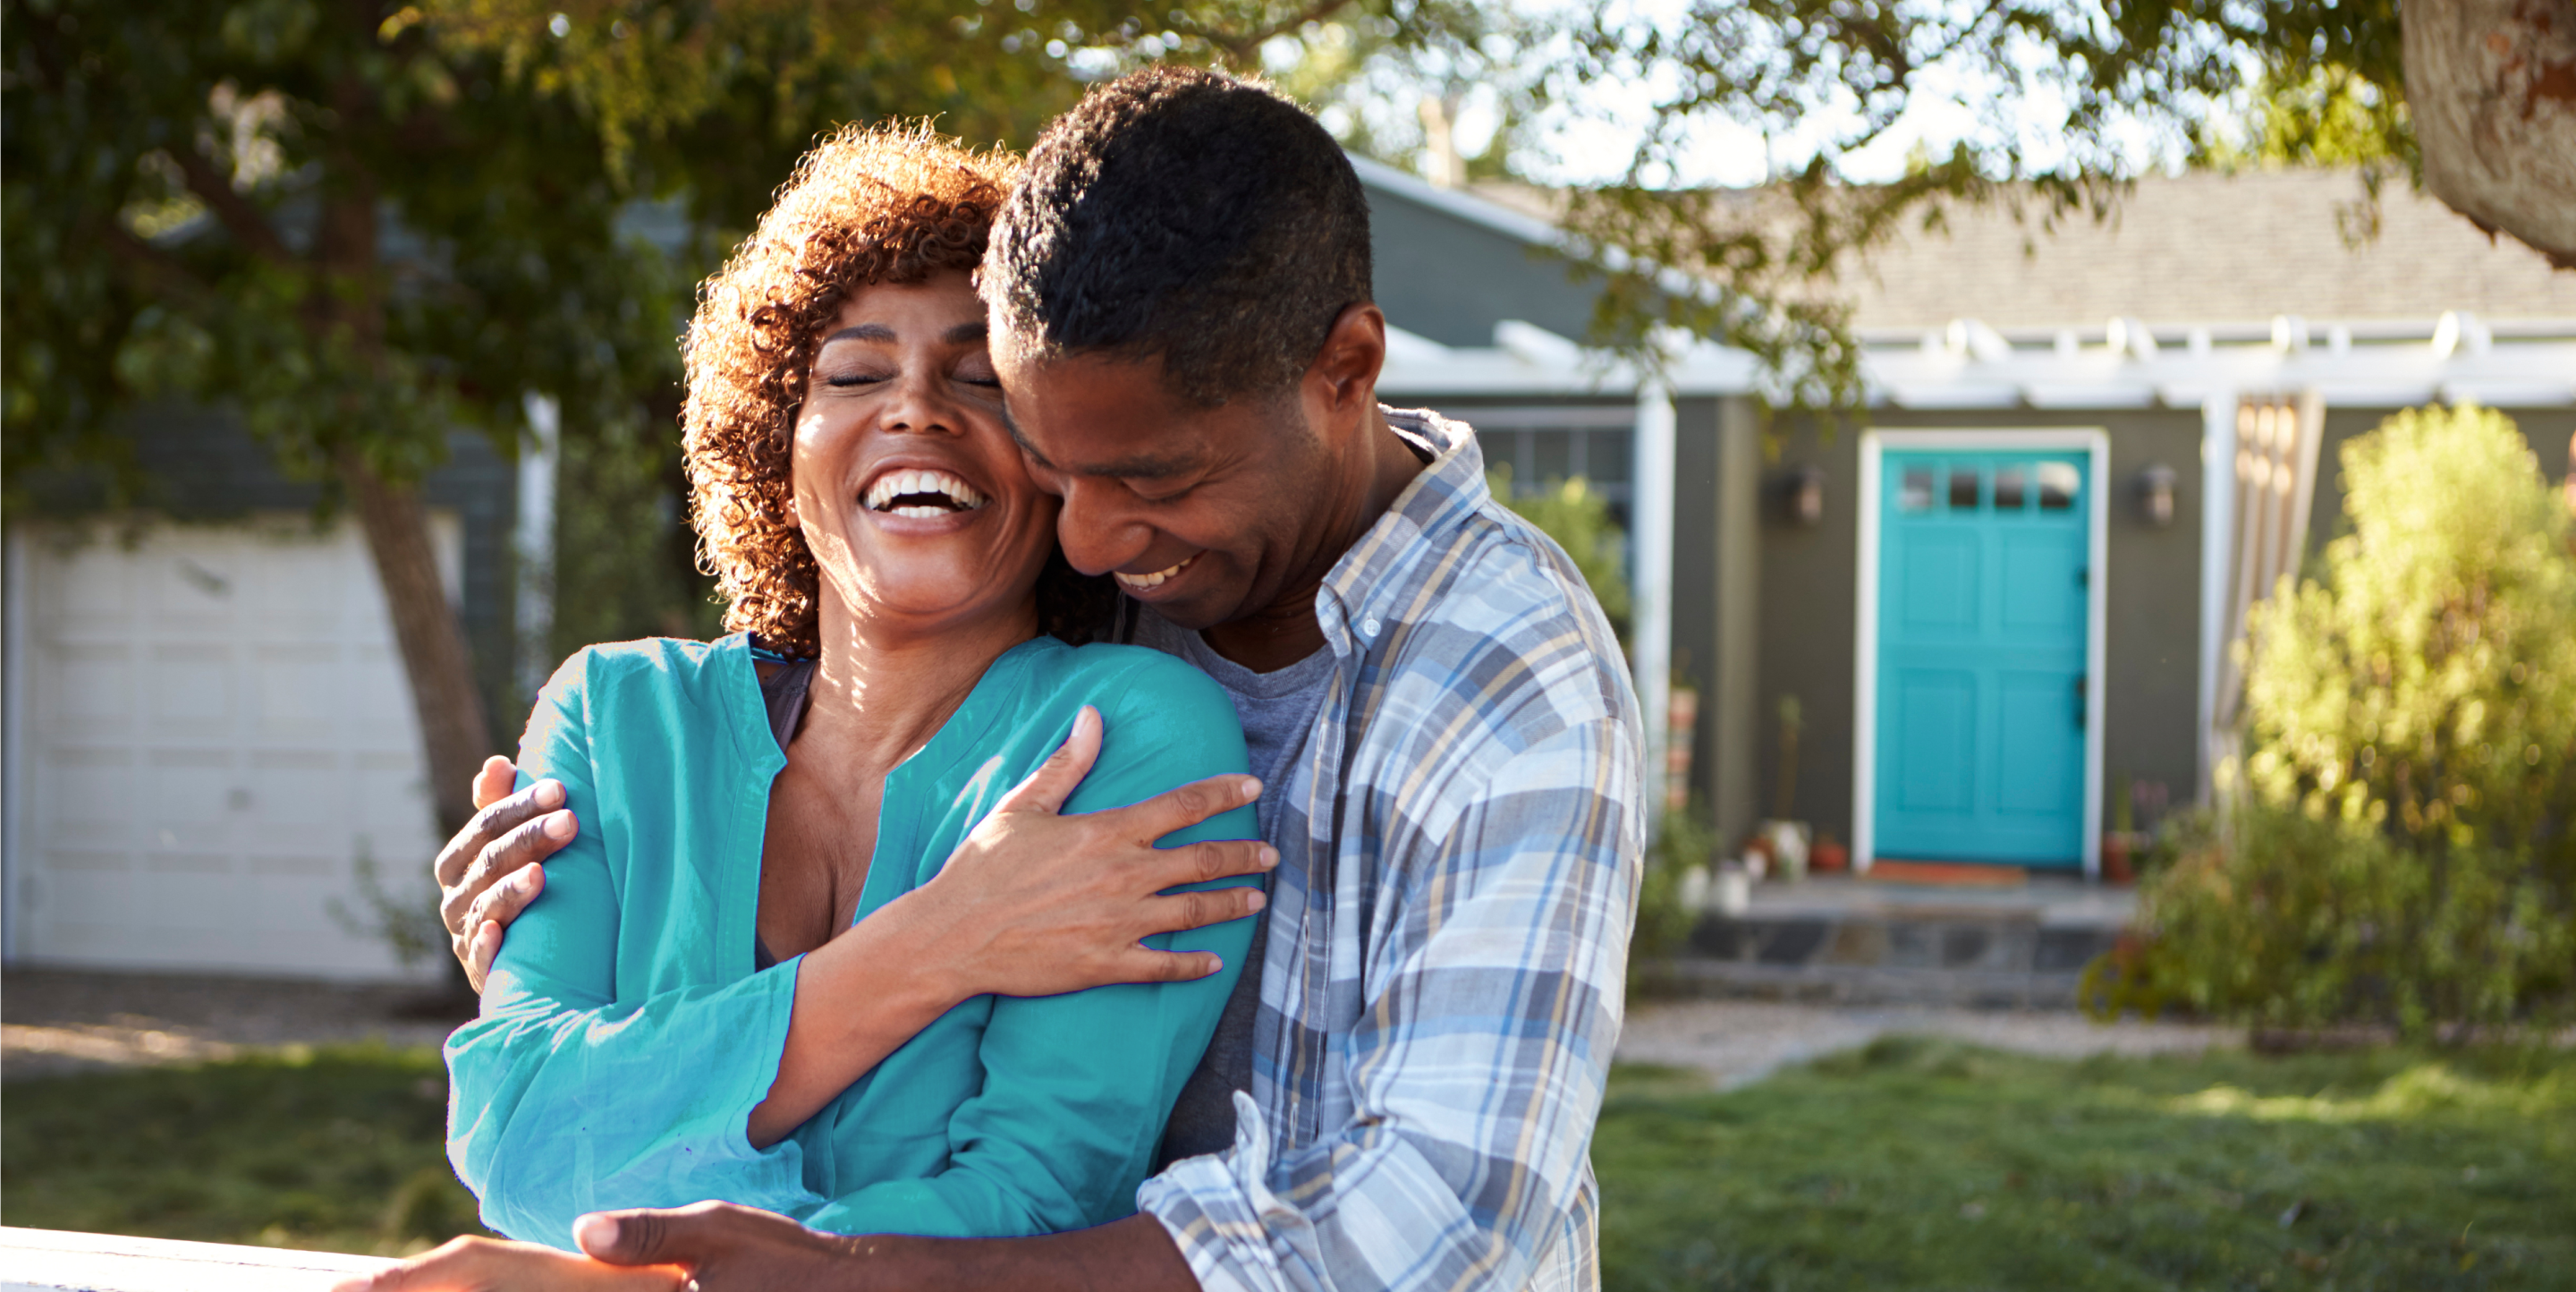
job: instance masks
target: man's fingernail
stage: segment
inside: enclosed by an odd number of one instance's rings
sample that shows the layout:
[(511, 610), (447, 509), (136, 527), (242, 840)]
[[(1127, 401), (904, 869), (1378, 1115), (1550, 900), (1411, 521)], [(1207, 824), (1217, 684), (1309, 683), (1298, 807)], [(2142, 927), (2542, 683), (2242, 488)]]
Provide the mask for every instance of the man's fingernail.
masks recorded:
[(1259, 865), (1265, 869), (1276, 867), (1280, 859), (1280, 855), (1276, 848), (1265, 844), (1260, 847), (1257, 855)]
[(537, 806), (548, 809), (560, 807), (564, 801), (564, 789), (560, 782), (552, 780), (542, 780), (533, 787), (533, 799)]
[(1258, 912), (1266, 906), (1266, 895), (1257, 888), (1248, 892), (1247, 897), (1247, 910), (1253, 912)]
[(1212, 976), (1223, 971), (1224, 963), (1221, 957), (1211, 956), (1209, 960), (1210, 966), (1203, 976)]
[(1246, 777), (1240, 787), (1241, 796), (1244, 801), (1250, 802), (1258, 799), (1262, 791), (1262, 783), (1256, 778)]
[(558, 812), (548, 817), (542, 827), (544, 835), (558, 841), (568, 840), (574, 836), (577, 827), (572, 814), (568, 812)]
[(618, 1223), (612, 1216), (596, 1213), (579, 1216), (574, 1223), (573, 1232), (577, 1245), (588, 1253), (612, 1251), (616, 1248), (618, 1237)]

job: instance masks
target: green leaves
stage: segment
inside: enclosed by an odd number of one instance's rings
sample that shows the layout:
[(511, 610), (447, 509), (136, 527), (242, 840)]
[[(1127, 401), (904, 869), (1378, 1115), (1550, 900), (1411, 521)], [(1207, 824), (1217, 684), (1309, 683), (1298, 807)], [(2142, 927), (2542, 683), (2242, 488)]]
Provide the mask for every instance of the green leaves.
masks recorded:
[(2569, 515), (2511, 421), (2490, 410), (2466, 406), (2405, 411), (2342, 450), (2349, 532), (2325, 548), (2321, 579), (2283, 588), (2254, 615), (2247, 685), (2246, 803), (2181, 848), (2181, 859), (2144, 889), (2142, 916), (2158, 934), (2149, 971), (2199, 1008), (2286, 1026), (2365, 1018), (2415, 1030), (2565, 1016), (2576, 1009), (2576, 559), (2569, 549)]

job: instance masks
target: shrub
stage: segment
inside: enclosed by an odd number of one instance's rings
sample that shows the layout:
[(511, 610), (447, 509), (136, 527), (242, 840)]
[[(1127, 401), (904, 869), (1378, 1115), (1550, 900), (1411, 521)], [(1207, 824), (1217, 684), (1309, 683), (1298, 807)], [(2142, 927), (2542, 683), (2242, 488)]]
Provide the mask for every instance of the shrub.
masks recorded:
[(1508, 463), (1488, 470), (1488, 485), (1494, 497), (1553, 539), (1568, 554), (1600, 603), (1623, 648), (1628, 644), (1632, 596), (1626, 577), (1626, 534), (1612, 519), (1607, 501), (1580, 476), (1551, 482), (1535, 493), (1516, 495)]
[(2342, 450), (2349, 532), (2326, 546), (2318, 579), (2282, 588), (2251, 617), (2243, 789), (2235, 808), (2143, 889), (2141, 915), (2156, 937), (2141, 974), (2194, 1007), (2280, 1026), (2370, 1019), (2409, 1030), (2566, 1015), (2576, 981), (2576, 587), (2567, 512), (2510, 420), (2489, 410), (2464, 406), (2405, 411)]

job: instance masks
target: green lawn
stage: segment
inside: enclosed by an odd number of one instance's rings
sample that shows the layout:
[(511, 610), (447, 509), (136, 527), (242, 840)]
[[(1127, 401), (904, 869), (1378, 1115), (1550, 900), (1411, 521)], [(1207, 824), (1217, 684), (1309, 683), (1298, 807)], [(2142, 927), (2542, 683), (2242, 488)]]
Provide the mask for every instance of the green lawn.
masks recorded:
[[(1724, 1096), (1697, 1092), (1686, 1075), (1641, 1068), (1619, 1071), (1594, 1154), (1604, 1193), (1604, 1252), (1610, 1289), (2565, 1288), (2576, 1282), (2576, 1056), (2563, 1051), (2049, 1061), (1894, 1039)], [(439, 1147), (443, 1083), (435, 1053), (354, 1047), (221, 1064), (11, 1083), (0, 1106), (0, 1222), (23, 1225), (377, 1252), (407, 1252), (472, 1228), (472, 1202), (449, 1176)]]
[(464, 1232), (477, 1232), (474, 1201), (451, 1174), (443, 1153), (445, 1074), (435, 1049), (327, 1048), (214, 1064), (11, 1082), (0, 1097), (0, 1221), (11, 1225), (382, 1254), (407, 1254)]
[(2576, 1287), (2576, 1057), (2567, 1053), (2365, 1054), (2050, 1061), (1893, 1038), (1724, 1096), (1690, 1092), (1678, 1074), (1626, 1069), (1616, 1078), (1594, 1153), (1603, 1188), (1605, 1265), (1610, 1289), (2399, 1289)]

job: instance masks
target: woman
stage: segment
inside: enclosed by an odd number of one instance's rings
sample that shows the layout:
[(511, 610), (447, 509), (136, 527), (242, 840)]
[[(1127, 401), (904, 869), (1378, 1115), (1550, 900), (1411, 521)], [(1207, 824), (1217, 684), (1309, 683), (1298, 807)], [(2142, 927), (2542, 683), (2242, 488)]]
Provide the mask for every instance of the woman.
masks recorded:
[[(569, 1249), (574, 1218), (600, 1208), (732, 1200), (843, 1233), (1009, 1236), (1090, 1226), (1127, 1214), (1180, 1086), (1204, 1049), (1244, 955), (1249, 920), (1175, 936), (1176, 947), (1217, 951), (1225, 971), (1185, 984), (1115, 987), (1043, 999), (977, 997), (953, 1008), (896, 998), (865, 967), (907, 932), (907, 902), (996, 801), (1077, 729), (1105, 743), (1067, 811), (1120, 806), (1211, 774), (1244, 771), (1242, 736), (1223, 692), (1177, 659), (1129, 647), (1067, 645), (1107, 609), (1105, 594), (1055, 555), (1055, 501), (1034, 488), (1006, 428), (970, 276), (1011, 173), (1003, 155), (963, 153), (920, 131), (844, 131), (810, 153), (749, 242), (706, 288), (690, 336), (686, 444), (696, 521), (736, 633), (712, 644), (659, 640), (590, 648), (567, 662), (542, 694), (519, 752), (521, 777), (561, 780), (582, 830), (548, 865), (547, 895), (513, 926), (474, 1021), (451, 1037), (451, 1160), (496, 1230)], [(1164, 840), (1253, 837), (1248, 807)]]

